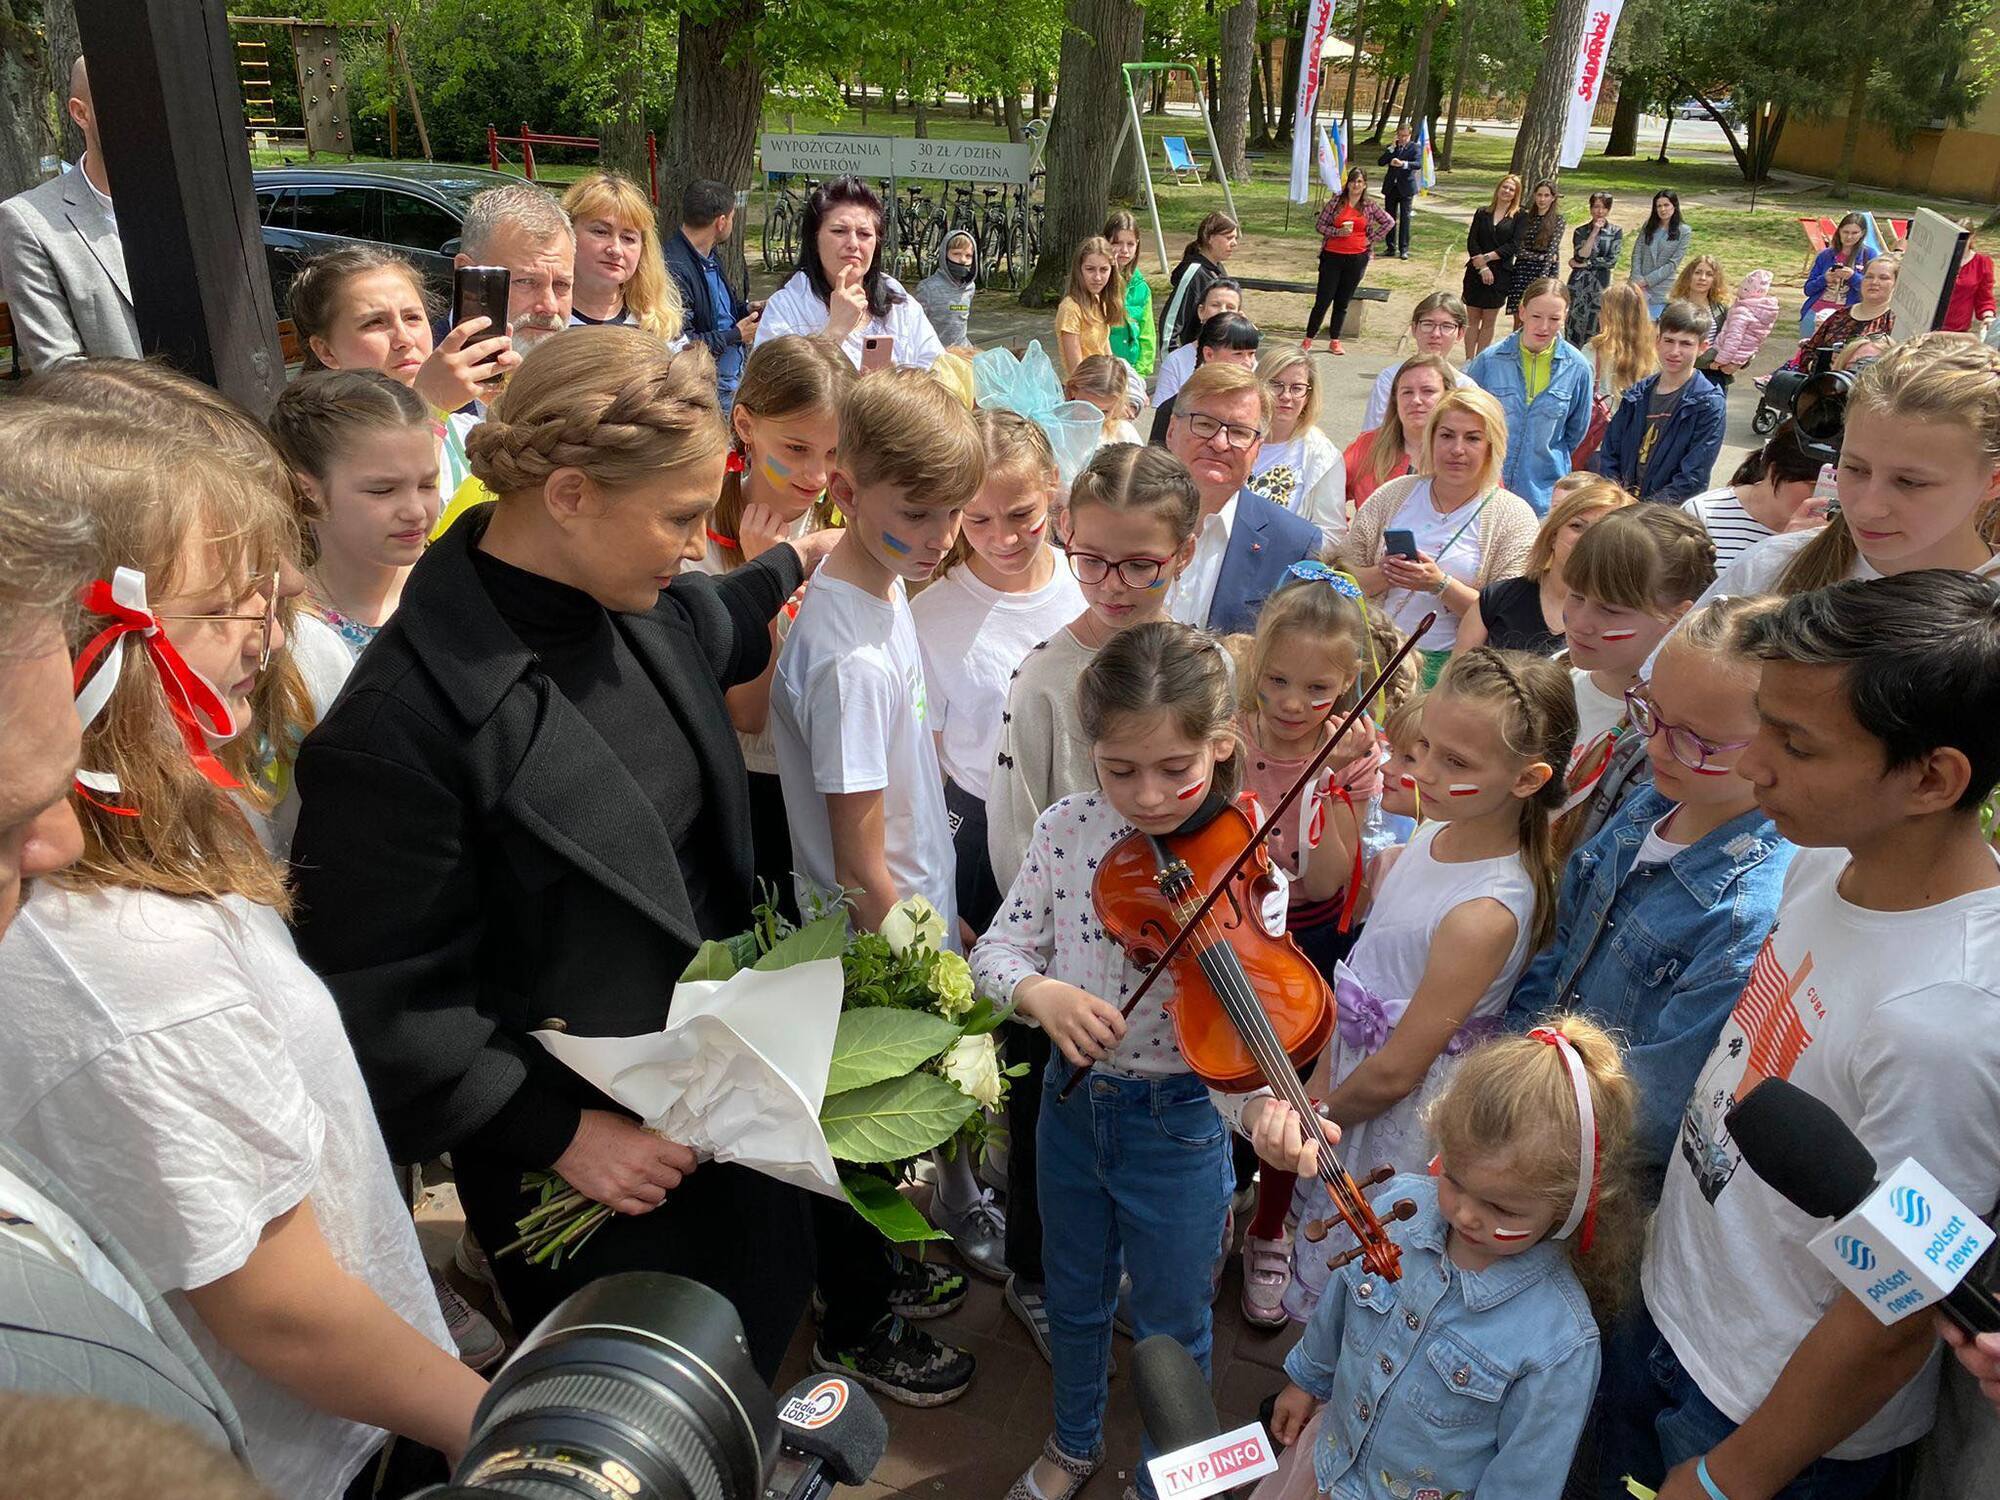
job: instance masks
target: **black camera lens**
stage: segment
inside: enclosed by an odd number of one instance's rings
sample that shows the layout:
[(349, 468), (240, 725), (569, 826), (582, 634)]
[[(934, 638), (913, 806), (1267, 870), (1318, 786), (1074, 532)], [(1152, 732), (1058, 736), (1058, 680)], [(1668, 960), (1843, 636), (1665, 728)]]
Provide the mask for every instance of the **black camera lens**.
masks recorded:
[(625, 1273), (600, 1279), (566, 1299), (539, 1325), (494, 1381), (474, 1420), (473, 1437), (449, 1488), (429, 1491), (430, 1499), (500, 1495), (562, 1500), (755, 1500), (778, 1452), (775, 1400), (753, 1367), (735, 1310), (721, 1294), (685, 1278), (655, 1273)]

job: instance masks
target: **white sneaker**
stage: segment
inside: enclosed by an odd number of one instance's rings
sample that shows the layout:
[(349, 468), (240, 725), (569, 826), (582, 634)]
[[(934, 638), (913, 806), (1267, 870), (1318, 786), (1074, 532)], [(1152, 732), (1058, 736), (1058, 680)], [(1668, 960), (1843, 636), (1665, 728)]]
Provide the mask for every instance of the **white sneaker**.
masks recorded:
[(1252, 1325), (1268, 1328), (1282, 1327), (1288, 1320), (1282, 1300), (1291, 1280), (1290, 1242), (1288, 1238), (1264, 1239), (1252, 1235), (1245, 1238), (1243, 1254), (1243, 1284), (1240, 1304), (1244, 1316)]

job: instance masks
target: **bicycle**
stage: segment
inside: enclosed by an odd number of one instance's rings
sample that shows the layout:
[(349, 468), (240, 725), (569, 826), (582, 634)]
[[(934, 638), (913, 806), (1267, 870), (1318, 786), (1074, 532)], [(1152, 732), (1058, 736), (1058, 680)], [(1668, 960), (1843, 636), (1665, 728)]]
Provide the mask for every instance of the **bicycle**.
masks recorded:
[(788, 273), (797, 269), (800, 237), (808, 197), (819, 186), (815, 179), (805, 178), (803, 191), (794, 188), (792, 174), (773, 174), (772, 179), (778, 189), (777, 197), (770, 203), (762, 228), (761, 247), (767, 272)]

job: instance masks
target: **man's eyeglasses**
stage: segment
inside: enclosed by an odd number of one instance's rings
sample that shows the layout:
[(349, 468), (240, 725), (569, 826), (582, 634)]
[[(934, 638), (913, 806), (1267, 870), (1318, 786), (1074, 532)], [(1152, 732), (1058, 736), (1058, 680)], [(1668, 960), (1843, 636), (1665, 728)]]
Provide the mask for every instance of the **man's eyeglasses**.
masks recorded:
[(1226, 433), (1228, 446), (1237, 450), (1246, 450), (1263, 436), (1262, 428), (1241, 424), (1229, 423), (1208, 415), (1199, 413), (1187, 413), (1185, 418), (1190, 430), (1197, 439), (1210, 444), (1219, 433)]
[(263, 598), (264, 606), (262, 612), (234, 612), (210, 614), (179, 614), (156, 612), (154, 617), (161, 621), (216, 623), (234, 622), (259, 624), (262, 629), (262, 644), (258, 664), (260, 671), (267, 667), (272, 654), (279, 603), (281, 595), (279, 574), (275, 571), (253, 586), (245, 600)]
[(1626, 689), (1624, 698), (1631, 723), (1640, 734), (1649, 739), (1656, 734), (1664, 734), (1667, 748), (1674, 760), (1692, 770), (1720, 774), (1722, 768), (1709, 766), (1709, 759), (1740, 750), (1750, 745), (1748, 739), (1729, 742), (1710, 742), (1686, 727), (1665, 722), (1651, 702), (1636, 688)]
[(1172, 559), (1138, 556), (1115, 560), (1084, 552), (1069, 551), (1065, 554), (1072, 574), (1081, 583), (1088, 585), (1100, 584), (1114, 568), (1121, 582), (1128, 588), (1147, 589), (1155, 585)]

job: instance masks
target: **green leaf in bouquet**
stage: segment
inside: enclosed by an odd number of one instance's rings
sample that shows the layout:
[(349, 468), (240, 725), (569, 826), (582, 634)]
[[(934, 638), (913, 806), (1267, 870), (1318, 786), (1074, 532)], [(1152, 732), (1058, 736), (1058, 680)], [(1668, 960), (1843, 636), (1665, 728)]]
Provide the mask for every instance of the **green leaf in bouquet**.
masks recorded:
[(868, 1173), (842, 1172), (839, 1180), (848, 1200), (862, 1217), (877, 1228), (886, 1238), (895, 1243), (911, 1243), (949, 1239), (949, 1235), (932, 1227), (917, 1208), (900, 1194), (892, 1183)]
[(977, 1109), (977, 1105), (954, 1085), (933, 1073), (920, 1072), (847, 1091), (825, 1100), (819, 1117), (832, 1155), (838, 1160), (866, 1164), (904, 1161), (916, 1157), (949, 1139)]
[(726, 980), (734, 976), (740, 967), (727, 944), (711, 940), (703, 943), (678, 980), (682, 983), (711, 980)]
[(887, 1008), (864, 1008), (846, 1010), (840, 1016), (827, 1078), (826, 1095), (831, 1096), (903, 1076), (945, 1051), (959, 1036), (959, 1026), (928, 1013)]
[(989, 1000), (981, 996), (959, 1024), (963, 1035), (983, 1035), (994, 1031), (1014, 1013), (1015, 1006), (997, 1007)]
[(774, 972), (815, 960), (840, 957), (847, 943), (847, 929), (844, 914), (834, 914), (820, 919), (782, 938), (752, 966), (759, 972)]

